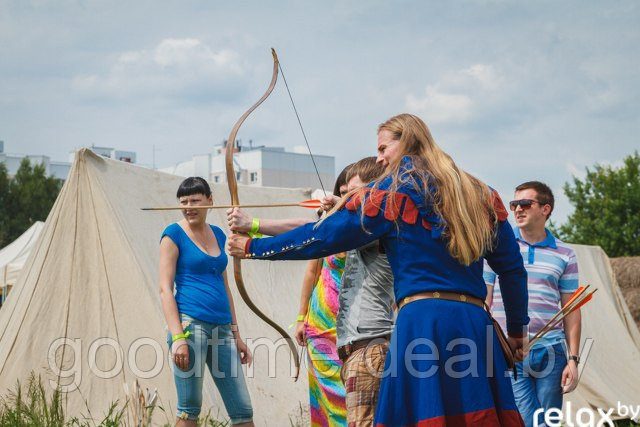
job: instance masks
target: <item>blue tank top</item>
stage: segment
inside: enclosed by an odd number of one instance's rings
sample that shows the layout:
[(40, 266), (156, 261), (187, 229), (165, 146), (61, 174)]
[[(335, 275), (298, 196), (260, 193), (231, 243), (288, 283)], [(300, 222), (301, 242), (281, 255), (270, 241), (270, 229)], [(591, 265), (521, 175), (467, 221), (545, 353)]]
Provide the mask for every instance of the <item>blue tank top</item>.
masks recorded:
[(173, 223), (164, 230), (161, 239), (168, 235), (178, 248), (179, 252), (176, 268), (175, 281), (176, 289), (175, 298), (179, 312), (186, 314), (196, 319), (213, 324), (228, 324), (232, 321), (229, 302), (222, 275), (227, 265), (228, 261), (224, 248), (226, 237), (223, 231), (218, 227), (210, 225), (217, 240), (221, 252), (219, 256), (215, 257), (203, 252), (189, 237), (179, 224)]

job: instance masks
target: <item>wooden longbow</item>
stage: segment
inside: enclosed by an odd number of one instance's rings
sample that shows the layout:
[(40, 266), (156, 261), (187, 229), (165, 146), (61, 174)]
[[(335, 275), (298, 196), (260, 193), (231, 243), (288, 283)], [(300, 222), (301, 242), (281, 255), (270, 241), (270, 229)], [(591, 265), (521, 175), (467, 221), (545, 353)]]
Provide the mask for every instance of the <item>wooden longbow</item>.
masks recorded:
[[(228, 139), (225, 154), (225, 162), (228, 186), (232, 205), (239, 205), (238, 189), (236, 175), (233, 166), (233, 156), (237, 134), (241, 126), (249, 115), (271, 94), (275, 86), (277, 80), (279, 67), (278, 58), (274, 49), (272, 47), (273, 63), (273, 67), (272, 78), (269, 86), (266, 91), (258, 101), (254, 104), (238, 119), (233, 128)], [(243, 300), (257, 316), (272, 327), (284, 338), (288, 345), (294, 359), (295, 367), (295, 380), (298, 379), (300, 367), (300, 358), (293, 340), (282, 327), (262, 312), (252, 300), (247, 292), (242, 276), (241, 261), (239, 258), (233, 257), (234, 277), (237, 288)]]

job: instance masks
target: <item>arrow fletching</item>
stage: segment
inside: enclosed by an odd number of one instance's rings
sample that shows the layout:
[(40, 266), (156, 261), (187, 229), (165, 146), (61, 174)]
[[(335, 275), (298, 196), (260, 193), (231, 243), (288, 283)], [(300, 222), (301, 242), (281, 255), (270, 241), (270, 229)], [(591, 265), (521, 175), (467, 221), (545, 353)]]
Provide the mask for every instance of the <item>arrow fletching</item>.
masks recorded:
[(309, 199), (311, 200), (306, 200), (299, 203), (300, 208), (301, 207), (315, 209), (319, 209), (321, 206), (321, 201), (317, 199)]

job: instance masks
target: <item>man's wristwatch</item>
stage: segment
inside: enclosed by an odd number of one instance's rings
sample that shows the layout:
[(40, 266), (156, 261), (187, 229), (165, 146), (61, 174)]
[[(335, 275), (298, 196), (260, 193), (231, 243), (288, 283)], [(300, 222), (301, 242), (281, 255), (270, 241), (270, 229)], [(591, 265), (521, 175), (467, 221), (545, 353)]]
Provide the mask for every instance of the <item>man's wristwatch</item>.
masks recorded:
[(570, 355), (568, 359), (569, 360), (573, 360), (577, 363), (575, 364), (579, 364), (580, 360), (580, 357), (576, 355)]

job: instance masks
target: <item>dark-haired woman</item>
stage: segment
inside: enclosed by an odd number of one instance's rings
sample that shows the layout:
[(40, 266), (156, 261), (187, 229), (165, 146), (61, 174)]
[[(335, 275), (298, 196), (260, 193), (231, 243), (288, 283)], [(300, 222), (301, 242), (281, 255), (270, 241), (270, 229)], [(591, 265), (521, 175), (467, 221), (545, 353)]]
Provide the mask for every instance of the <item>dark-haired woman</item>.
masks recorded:
[(499, 275), (505, 308), (510, 349), (520, 361), (524, 355), (524, 326), (528, 324), (527, 307), (527, 278), (521, 255), (502, 202), (488, 186), (459, 168), (452, 159), (435, 142), (424, 122), (414, 115), (403, 114), (389, 119), (378, 127), (378, 161), (386, 167), (385, 174), (369, 186), (346, 196), (347, 201), (321, 222), (300, 227), (275, 237), (250, 240), (245, 236), (235, 235), (229, 239), (228, 249), (232, 255), (252, 259), (281, 260), (314, 258), (359, 247), (376, 240), (382, 243), (394, 275), (394, 288), (398, 313), (385, 364), (374, 422), (376, 426), (524, 426), (516, 406), (509, 377), (505, 375), (506, 361), (490, 319), (483, 308), (486, 290), (482, 274), (484, 258)]
[[(221, 229), (206, 222), (207, 209), (189, 209), (193, 206), (212, 205), (211, 189), (204, 179), (193, 176), (182, 181), (177, 193), (180, 205), (184, 206), (183, 219), (168, 226), (162, 234), (160, 245), (159, 281), (162, 306), (169, 330), (168, 340), (174, 365), (174, 376), (177, 392), (176, 426), (195, 426), (201, 409), (204, 368), (208, 366), (233, 425), (252, 426), (253, 411), (241, 364), (251, 363), (251, 354), (239, 335), (233, 301), (226, 276), (227, 257), (224, 251), (225, 235)], [(174, 282), (177, 288), (174, 297)]]

